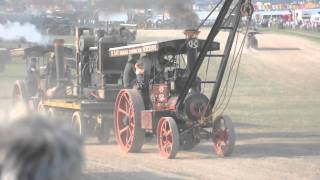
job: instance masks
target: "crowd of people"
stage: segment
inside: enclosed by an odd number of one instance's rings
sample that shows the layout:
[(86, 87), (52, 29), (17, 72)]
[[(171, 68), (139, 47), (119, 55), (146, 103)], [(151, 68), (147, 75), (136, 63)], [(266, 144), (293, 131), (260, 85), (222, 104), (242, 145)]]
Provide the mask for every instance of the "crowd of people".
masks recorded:
[(308, 31), (320, 32), (320, 22), (312, 21), (301, 21), (293, 22), (295, 21), (287, 22), (289, 21), (285, 22), (281, 24), (280, 23), (280, 28), (291, 29), (307, 30)]
[(285, 20), (281, 18), (271, 18), (269, 19), (264, 19), (261, 21), (254, 21), (255, 26), (265, 28), (271, 28), (286, 29), (301, 30), (317, 32), (320, 32), (320, 21), (312, 20), (299, 20), (293, 21)]

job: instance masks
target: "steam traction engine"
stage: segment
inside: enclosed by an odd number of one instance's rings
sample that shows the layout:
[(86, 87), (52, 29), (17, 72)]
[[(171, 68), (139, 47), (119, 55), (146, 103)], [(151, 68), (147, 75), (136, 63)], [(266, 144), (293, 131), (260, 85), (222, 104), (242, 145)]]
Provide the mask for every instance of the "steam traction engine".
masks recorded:
[[(156, 134), (158, 148), (161, 156), (167, 158), (174, 158), (179, 149), (191, 149), (200, 142), (201, 139), (212, 139), (217, 156), (221, 157), (231, 155), (235, 144), (235, 133), (232, 121), (228, 116), (222, 115), (217, 116), (214, 121), (212, 114), (218, 95), (228, 61), (230, 53), (240, 21), (243, 16), (251, 16), (253, 10), (250, 1), (242, 0), (239, 1), (225, 0), (216, 21), (213, 26), (206, 40), (199, 40), (196, 35), (200, 34), (198, 30), (189, 30), (185, 31), (186, 39), (176, 40), (164, 42), (154, 42), (131, 46), (127, 46), (109, 49), (110, 57), (118, 57), (130, 55), (134, 58), (131, 68), (126, 69), (124, 73), (124, 84), (129, 84), (126, 88), (121, 90), (116, 98), (114, 117), (115, 134), (119, 145), (122, 150), (126, 152), (136, 152), (140, 151), (143, 145), (146, 131)], [(212, 57), (221, 58), (219, 69), (217, 73), (216, 80), (209, 81), (200, 79), (198, 76), (200, 68), (204, 61), (208, 56)], [(224, 49), (220, 49), (219, 43), (214, 41), (218, 33), (223, 30), (228, 31), (228, 36)], [(210, 96), (204, 95), (202, 88), (202, 84), (212, 84), (212, 91)], [(229, 26), (223, 26), (225, 21), (232, 22)], [(130, 85), (133, 80), (135, 82), (133, 86)], [(218, 55), (219, 50), (224, 52)]]
[[(37, 68), (37, 63), (33, 63), (36, 59), (31, 60), (31, 70), (26, 81), (17, 81), (13, 90), (13, 98), (15, 103), (22, 102), (27, 105), (30, 110), (40, 111), (55, 119), (63, 119), (67, 116), (70, 117), (70, 122), (81, 136), (96, 135), (101, 142), (106, 143), (109, 138), (109, 133), (113, 126), (112, 116), (108, 118), (108, 114), (112, 114), (116, 95), (122, 88), (122, 76), (127, 59), (126, 56), (115, 58), (110, 58), (108, 53), (109, 48), (127, 45), (126, 41), (121, 36), (108, 35), (102, 30), (95, 30), (91, 28), (78, 28), (76, 32), (76, 51), (74, 60), (68, 63), (65, 53), (64, 40), (56, 40), (50, 56), (45, 62), (41, 68)], [(44, 72), (38, 74), (38, 69), (44, 69)], [(35, 52), (40, 51), (35, 48)]]

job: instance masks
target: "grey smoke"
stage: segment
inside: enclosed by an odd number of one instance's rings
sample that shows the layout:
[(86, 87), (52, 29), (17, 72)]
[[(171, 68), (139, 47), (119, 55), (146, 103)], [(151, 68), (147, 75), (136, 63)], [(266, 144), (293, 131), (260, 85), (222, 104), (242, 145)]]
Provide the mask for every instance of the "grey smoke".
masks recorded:
[(198, 22), (198, 18), (197, 14), (193, 11), (192, 7), (193, 3), (193, 0), (133, 0), (101, 0), (97, 2), (96, 6), (102, 9), (105, 9), (106, 12), (123, 10), (126, 9), (136, 9), (134, 8), (141, 9), (147, 9), (151, 8), (155, 9), (159, 11), (164, 11), (169, 13), (170, 15), (175, 21), (188, 28), (195, 27), (197, 27), (196, 26)]
[(43, 45), (48, 44), (49, 40), (49, 38), (42, 35), (33, 24), (27, 23), (22, 24), (18, 22), (8, 22), (5, 24), (0, 24), (0, 39), (10, 41), (18, 41), (23, 40), (31, 43), (35, 43)]
[(175, 21), (181, 23), (179, 24), (186, 27), (184, 28), (195, 28), (198, 24), (199, 17), (197, 15), (193, 10), (192, 8), (193, 2), (193, 0), (160, 0), (160, 7), (165, 7), (165, 8), (172, 18), (174, 18)]

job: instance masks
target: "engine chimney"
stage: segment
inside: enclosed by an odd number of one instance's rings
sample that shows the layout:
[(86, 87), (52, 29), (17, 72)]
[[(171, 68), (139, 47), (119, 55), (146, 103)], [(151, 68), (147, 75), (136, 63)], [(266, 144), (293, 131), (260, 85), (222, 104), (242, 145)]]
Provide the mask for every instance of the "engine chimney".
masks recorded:
[(199, 45), (198, 36), (200, 32), (201, 31), (190, 29), (186, 30), (184, 32), (185, 36), (186, 34), (187, 48), (187, 66), (188, 74), (190, 73), (193, 67), (198, 55), (198, 47)]
[(62, 39), (58, 39), (54, 41), (54, 46), (55, 56), (56, 64), (57, 82), (57, 86), (63, 85), (62, 84), (65, 78), (64, 75), (65, 70), (64, 69), (64, 40)]

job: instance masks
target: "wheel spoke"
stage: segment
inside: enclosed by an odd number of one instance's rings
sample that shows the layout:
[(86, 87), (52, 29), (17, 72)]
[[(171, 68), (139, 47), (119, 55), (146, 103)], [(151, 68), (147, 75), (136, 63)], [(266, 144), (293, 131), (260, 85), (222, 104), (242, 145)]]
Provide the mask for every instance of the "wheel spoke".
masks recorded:
[(118, 112), (119, 112), (127, 116), (129, 116), (129, 113), (123, 109), (119, 107), (118, 108)]
[(126, 145), (128, 145), (130, 137), (130, 132), (129, 131), (125, 131), (127, 132), (126, 135), (126, 140), (125, 138), (126, 142), (125, 141)]
[(129, 130), (129, 126), (127, 126), (125, 127), (119, 131), (120, 135)]
[(222, 156), (223, 155), (223, 151), (220, 143), (217, 143), (213, 146), (215, 146), (215, 150), (218, 156)]
[(172, 130), (167, 130), (165, 133), (165, 135), (168, 139), (168, 136), (172, 136)]
[(129, 129), (128, 135), (126, 141), (127, 144), (126, 145), (127, 147), (131, 147), (129, 146), (132, 145), (133, 141), (133, 136), (130, 132), (130, 131)]
[(126, 139), (126, 147), (130, 147), (130, 141), (131, 137), (128, 132)]
[(126, 109), (130, 106), (129, 102), (130, 102), (129, 96), (128, 98), (125, 94), (123, 97), (124, 97), (124, 101), (126, 105)]
[(131, 136), (132, 135), (134, 134), (134, 128), (131, 123), (128, 127), (128, 130)]
[(129, 109), (128, 108), (129, 115), (128, 115), (133, 121), (135, 114), (134, 113), (134, 109), (133, 109), (132, 105), (128, 107)]
[(163, 123), (163, 127), (162, 128), (164, 131), (165, 133), (167, 126), (167, 122), (165, 120)]
[(225, 129), (223, 134), (223, 138), (224, 142), (227, 142), (229, 138), (228, 129)]

